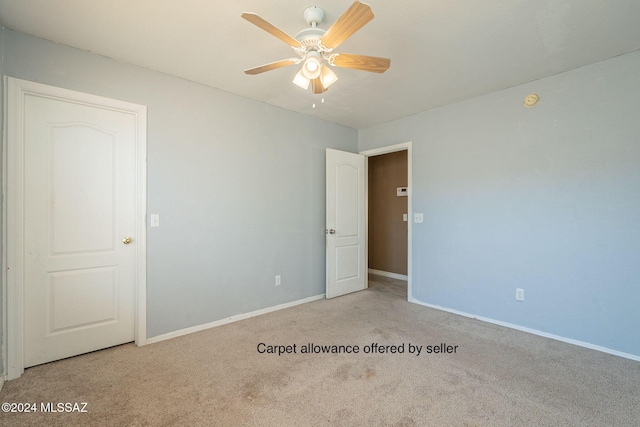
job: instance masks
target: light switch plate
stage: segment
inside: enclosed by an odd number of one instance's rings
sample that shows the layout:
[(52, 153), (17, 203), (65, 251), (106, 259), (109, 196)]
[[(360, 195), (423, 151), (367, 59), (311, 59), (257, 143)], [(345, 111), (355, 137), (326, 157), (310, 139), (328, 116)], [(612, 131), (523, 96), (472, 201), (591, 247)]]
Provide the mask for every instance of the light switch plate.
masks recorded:
[(150, 217), (150, 227), (159, 227), (159, 214), (151, 214)]
[(423, 223), (423, 213), (414, 213), (414, 223)]
[(408, 214), (403, 214), (403, 221), (406, 221), (404, 222), (408, 221)]

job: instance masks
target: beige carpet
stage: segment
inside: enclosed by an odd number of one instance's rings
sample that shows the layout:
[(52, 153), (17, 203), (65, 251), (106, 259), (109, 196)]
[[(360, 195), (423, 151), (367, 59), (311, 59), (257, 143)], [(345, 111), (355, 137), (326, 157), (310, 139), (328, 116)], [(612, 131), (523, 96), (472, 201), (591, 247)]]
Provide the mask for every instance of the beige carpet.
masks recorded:
[[(322, 300), (140, 348), (129, 344), (28, 369), (20, 379), (5, 383), (0, 402), (33, 402), (39, 407), (42, 402), (60, 403), (87, 402), (86, 413), (0, 413), (1, 426), (139, 426), (565, 426), (640, 426), (640, 363), (408, 303), (404, 283), (373, 276), (369, 290), (331, 300)], [(359, 354), (301, 354), (301, 346), (308, 343), (319, 345), (359, 345)], [(271, 345), (296, 345), (296, 354), (259, 354), (256, 347), (262, 342)], [(364, 354), (364, 348), (372, 344), (405, 346), (404, 353)], [(426, 346), (444, 343), (457, 347), (455, 353), (426, 353)], [(408, 345), (423, 345), (422, 355), (408, 354)]]

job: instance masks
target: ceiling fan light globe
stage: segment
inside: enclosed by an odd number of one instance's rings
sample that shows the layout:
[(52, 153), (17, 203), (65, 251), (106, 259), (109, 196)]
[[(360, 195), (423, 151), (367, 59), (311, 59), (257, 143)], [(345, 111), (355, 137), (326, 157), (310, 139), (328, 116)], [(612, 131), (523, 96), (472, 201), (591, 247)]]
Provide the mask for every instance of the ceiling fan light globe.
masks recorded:
[(311, 57), (307, 58), (303, 66), (302, 70), (304, 74), (308, 79), (312, 80), (316, 78), (320, 75), (321, 71), (321, 66), (320, 62), (317, 57)]
[(331, 70), (331, 68), (325, 65), (322, 68), (320, 76), (321, 82), (324, 88), (326, 89), (338, 80), (338, 76)]
[(316, 61), (307, 61), (305, 64), (306, 67), (308, 71), (312, 73), (316, 71), (318, 69), (318, 65)]
[(310, 79), (305, 76), (302, 69), (296, 75), (293, 80), (292, 82), (303, 89), (306, 90), (308, 89), (310, 81)]

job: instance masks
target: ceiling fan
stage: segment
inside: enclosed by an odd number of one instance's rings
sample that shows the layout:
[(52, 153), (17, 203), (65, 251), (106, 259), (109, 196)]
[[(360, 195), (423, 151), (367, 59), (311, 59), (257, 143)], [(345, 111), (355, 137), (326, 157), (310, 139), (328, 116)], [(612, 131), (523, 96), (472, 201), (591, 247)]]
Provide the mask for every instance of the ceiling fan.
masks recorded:
[(254, 13), (243, 13), (241, 17), (288, 44), (294, 49), (298, 57), (286, 59), (245, 70), (246, 74), (254, 75), (291, 65), (303, 63), (302, 67), (293, 80), (293, 83), (306, 90), (311, 85), (314, 94), (320, 94), (327, 90), (338, 78), (329, 66), (348, 68), (378, 73), (384, 73), (390, 66), (390, 59), (370, 56), (333, 52), (337, 47), (375, 17), (369, 5), (356, 1), (326, 30), (317, 27), (324, 18), (325, 14), (322, 8), (316, 6), (308, 7), (304, 12), (304, 17), (310, 27), (302, 30), (293, 37), (285, 33)]

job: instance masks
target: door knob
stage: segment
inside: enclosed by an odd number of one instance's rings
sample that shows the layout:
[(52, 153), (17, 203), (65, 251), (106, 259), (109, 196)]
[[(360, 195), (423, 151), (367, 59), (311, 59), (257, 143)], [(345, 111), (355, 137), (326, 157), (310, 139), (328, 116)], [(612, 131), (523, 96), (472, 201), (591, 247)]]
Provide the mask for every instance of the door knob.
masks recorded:
[(328, 229), (327, 231), (326, 229), (326, 234), (334, 234), (337, 232), (333, 229)]
[(128, 236), (123, 239), (123, 244), (127, 245), (131, 243), (133, 239), (130, 237)]

